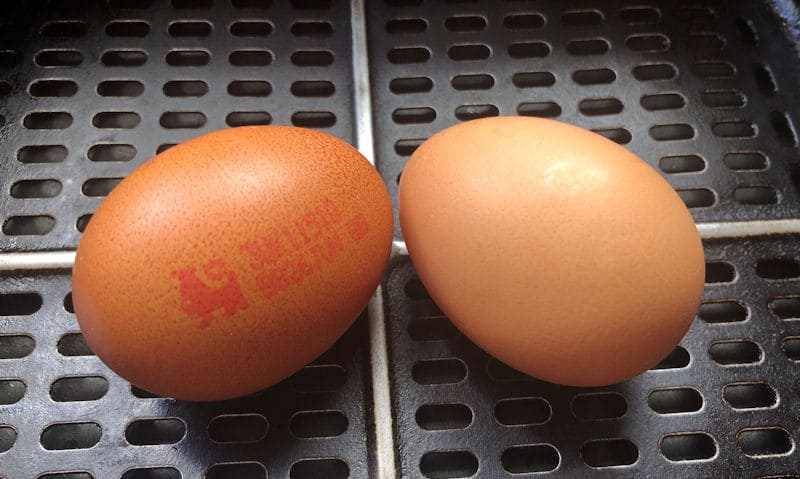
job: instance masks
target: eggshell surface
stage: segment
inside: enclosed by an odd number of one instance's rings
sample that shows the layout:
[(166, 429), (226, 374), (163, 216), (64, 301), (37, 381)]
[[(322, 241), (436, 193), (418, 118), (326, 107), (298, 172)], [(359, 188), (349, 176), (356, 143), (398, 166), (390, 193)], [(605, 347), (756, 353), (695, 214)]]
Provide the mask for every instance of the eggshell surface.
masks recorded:
[(110, 368), (139, 387), (160, 395), (190, 400), (220, 400), (253, 393), (284, 379), (328, 349), (356, 319), (380, 281), (391, 251), (393, 220), (389, 197), (378, 173), (355, 149), (329, 134), (294, 127), (262, 126), (228, 129), (204, 135), (171, 148), (139, 167), (113, 190), (96, 211), (80, 242), (73, 270), (73, 303), (80, 327), (89, 345)]
[(462, 123), (433, 135), (415, 151), (402, 174), (399, 193), (400, 221), (408, 252), (423, 283), (448, 318), (477, 345), (514, 368), (547, 381), (574, 386), (600, 386), (624, 381), (654, 366), (674, 349), (690, 326), (703, 292), (705, 266), (701, 241), (690, 213), (672, 187), (649, 165), (624, 148), (592, 132), (557, 121), (518, 117), (498, 117)]

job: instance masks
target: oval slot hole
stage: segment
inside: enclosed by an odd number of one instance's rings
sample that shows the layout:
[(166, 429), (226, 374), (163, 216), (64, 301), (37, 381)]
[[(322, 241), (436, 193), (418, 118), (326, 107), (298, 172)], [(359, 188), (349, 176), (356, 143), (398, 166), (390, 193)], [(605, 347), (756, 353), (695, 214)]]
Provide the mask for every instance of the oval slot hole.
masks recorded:
[(550, 53), (550, 48), (548, 44), (541, 42), (523, 42), (521, 43), (513, 43), (508, 47), (507, 51), (510, 57), (515, 59), (536, 58), (540, 58), (548, 56)]
[(772, 280), (800, 278), (800, 262), (793, 258), (760, 258), (756, 264), (756, 273), (759, 277)]
[(267, 479), (267, 470), (262, 464), (255, 462), (238, 462), (236, 463), (220, 463), (210, 466), (203, 477), (207, 479)]
[(310, 438), (333, 437), (343, 434), (348, 429), (348, 418), (340, 411), (306, 411), (295, 414), (290, 421), (289, 428), (292, 434), (299, 438)]
[(262, 416), (258, 414), (239, 414), (235, 415), (225, 415), (214, 418), (209, 424), (208, 429), (209, 437), (214, 441), (220, 443), (247, 443), (258, 442), (266, 437), (268, 429), (268, 425), (266, 419)]
[[(244, 97), (267, 97), (272, 91), (272, 87), (270, 83), (266, 81), (250, 80), (242, 80), (229, 83), (227, 90), (231, 96)], [(293, 94), (297, 95), (294, 90), (294, 85), (291, 90)]]
[(163, 87), (163, 91), (166, 96), (173, 97), (199, 97), (208, 93), (209, 89), (207, 82), (196, 80), (176, 80), (166, 82)]
[(785, 297), (777, 297), (770, 300), (769, 304), (769, 308), (774, 315), (779, 319), (785, 320), (788, 319), (800, 319), (800, 296), (787, 296)]
[(733, 153), (728, 153), (723, 156), (723, 162), (730, 170), (752, 170), (754, 171), (767, 169), (768, 165), (768, 161), (766, 156), (760, 152), (737, 152)]
[(749, 340), (733, 340), (729, 341), (720, 341), (712, 343), (709, 348), (709, 354), (712, 360), (721, 365), (727, 365), (750, 364), (759, 362), (763, 355), (760, 346), (754, 342)]
[(473, 416), (472, 412), (469, 407), (463, 404), (427, 404), (419, 407), (416, 413), (416, 422), (422, 429), (429, 430), (452, 430), (463, 429), (467, 427), (471, 424)]
[(793, 441), (789, 433), (785, 430), (781, 428), (751, 428), (740, 431), (736, 437), (737, 445), (744, 454), (750, 457), (759, 457), (783, 455), (789, 453), (793, 448)]
[(725, 385), (722, 391), (723, 399), (734, 409), (747, 409), (766, 408), (771, 407), (777, 404), (777, 393), (772, 387), (765, 383), (737, 383)]
[(109, 80), (98, 83), (97, 91), (100, 96), (109, 97), (136, 97), (141, 95), (144, 90), (144, 86), (141, 82), (133, 80)]
[(294, 389), (303, 392), (312, 392), (335, 391), (340, 389), (347, 382), (347, 371), (342, 367), (338, 365), (311, 365), (305, 367), (292, 376), (290, 381)]
[(147, 55), (144, 51), (128, 50), (116, 50), (114, 51), (108, 51), (102, 54), (101, 61), (105, 66), (133, 67), (144, 65), (147, 60)]
[(18, 379), (0, 379), (0, 405), (8, 405), (16, 403), (22, 399), (27, 391), (27, 387), (25, 383)]
[(640, 81), (655, 81), (668, 80), (677, 76), (677, 70), (673, 65), (667, 64), (650, 64), (646, 65), (640, 65), (633, 68), (632, 72), (635, 78)]
[(664, 157), (659, 160), (659, 167), (663, 172), (671, 174), (690, 173), (704, 170), (706, 165), (704, 159), (697, 155), (681, 155), (677, 156), (672, 156)]
[(50, 397), (57, 402), (86, 401), (90, 401), (100, 399), (107, 393), (109, 386), (108, 381), (104, 378), (100, 376), (85, 376), (83, 377), (67, 377), (59, 378), (51, 384), (50, 391)]
[(726, 62), (704, 61), (693, 63), (692, 72), (697, 76), (704, 79), (720, 79), (733, 78), (736, 73), (736, 68), (731, 64)]
[(268, 125), (272, 122), (272, 118), (270, 114), (264, 111), (251, 111), (249, 112), (233, 112), (226, 116), (226, 124), (232, 127), (251, 125)]
[(137, 127), (141, 121), (140, 115), (134, 112), (100, 112), (95, 115), (92, 120), (92, 124), (97, 128), (106, 129), (129, 129)]
[(781, 343), (781, 347), (785, 355), (792, 361), (800, 361), (800, 337), (788, 337), (783, 339)]
[(580, 70), (573, 72), (572, 77), (575, 82), (581, 85), (587, 85), (608, 84), (614, 82), (616, 79), (616, 74), (613, 70), (605, 68), (601, 68), (595, 69)]
[(136, 468), (127, 470), (121, 477), (121, 479), (182, 479), (182, 475), (178, 469), (171, 467), (146, 467), (144, 468)]
[(410, 77), (406, 78), (396, 78), (390, 81), (389, 87), (391, 92), (398, 94), (421, 93), (430, 91), (433, 87), (433, 83), (431, 79), (427, 77)]
[(552, 411), (550, 405), (545, 399), (536, 397), (525, 397), (521, 398), (516, 398), (502, 399), (495, 404), (494, 411), (494, 415), (497, 421), (502, 424), (508, 426), (539, 425), (548, 422), (552, 415)]
[(545, 24), (545, 18), (541, 15), (533, 13), (523, 13), (519, 14), (511, 14), (506, 16), (503, 21), (503, 25), (510, 30), (528, 30), (542, 28)]
[(504, 470), (513, 474), (521, 474), (553, 471), (557, 468), (560, 462), (560, 457), (558, 452), (554, 447), (547, 444), (538, 444), (536, 445), (514, 446), (504, 450), (501, 456), (501, 460)]
[(461, 105), (455, 109), (454, 113), (456, 118), (462, 121), (467, 121), (475, 119), (497, 116), (499, 115), (499, 109), (493, 105)]
[(29, 87), (29, 92), (32, 97), (70, 97), (76, 94), (78, 90), (78, 85), (74, 81), (66, 80), (39, 80), (32, 83)]
[(582, 100), (579, 104), (579, 111), (585, 115), (590, 116), (612, 115), (622, 112), (623, 108), (622, 102), (616, 98), (601, 98), (597, 99), (588, 99)]
[(412, 369), (412, 377), (418, 384), (429, 385), (457, 383), (465, 379), (467, 372), (466, 365), (461, 361), (457, 359), (435, 359), (433, 360), (421, 360), (415, 363)]
[(231, 53), (228, 58), (231, 65), (236, 66), (266, 66), (273, 62), (272, 54), (268, 51), (262, 50), (238, 50)]
[(701, 303), (697, 314), (699, 318), (708, 323), (717, 324), (726, 323), (741, 322), (746, 320), (748, 316), (748, 310), (745, 305), (734, 301), (720, 301), (716, 302)]
[(27, 235), (44, 235), (52, 231), (55, 226), (55, 219), (48, 215), (34, 215), (32, 216), (13, 216), (8, 218), (4, 223), (2, 229), (3, 233), (10, 236)]
[(290, 92), (297, 97), (327, 97), (332, 96), (335, 92), (335, 87), (333, 83), (326, 81), (296, 81), (291, 86)]
[(628, 440), (620, 438), (621, 439), (609, 439), (588, 441), (580, 448), (580, 455), (585, 464), (591, 467), (598, 468), (628, 465), (635, 463), (638, 459), (639, 455), (638, 449), (635, 444)]
[(10, 189), (11, 197), (24, 199), (41, 198), (51, 198), (57, 196), (62, 190), (62, 185), (60, 181), (48, 179), (46, 180), (23, 180), (15, 182)]
[(688, 366), (690, 362), (690, 356), (687, 350), (680, 346), (678, 346), (660, 362), (652, 368), (652, 370), (675, 369), (683, 368)]
[(334, 31), (333, 27), (330, 22), (320, 21), (303, 21), (299, 22), (295, 22), (291, 28), (291, 33), (296, 36), (299, 37), (324, 38), (333, 35)]
[(450, 17), (445, 20), (445, 28), (450, 31), (456, 32), (480, 31), (486, 28), (487, 23), (484, 17), (471, 15), (469, 16), (454, 16)]
[(74, 423), (61, 423), (51, 425), (44, 429), (40, 438), (41, 445), (48, 450), (86, 449), (94, 446), (99, 442), (102, 434), (101, 428), (99, 424), (92, 422), (78, 422)]
[(179, 442), (186, 435), (186, 426), (183, 421), (177, 418), (159, 418), (157, 419), (142, 419), (131, 422), (127, 427), (125, 433), (125, 439), (129, 444), (138, 446), (145, 445), (172, 444)]
[(479, 465), (477, 457), (471, 452), (464, 450), (455, 450), (451, 451), (431, 451), (424, 454), (421, 459), (419, 466), (420, 470), (424, 476), (431, 479), (448, 478), (461, 478), (472, 477), (477, 472)]
[(315, 479), (319, 478), (334, 479), (347, 479), (350, 475), (349, 465), (340, 459), (331, 458), (329, 459), (303, 459), (296, 462), (292, 465), (289, 475), (290, 479)]
[(670, 414), (685, 413), (699, 411), (703, 406), (704, 401), (702, 395), (697, 390), (690, 388), (670, 388), (666, 389), (658, 389), (651, 392), (648, 396), (648, 404), (651, 409), (657, 413), (662, 414)]
[(64, 356), (89, 356), (94, 355), (94, 353), (81, 333), (69, 333), (62, 336), (57, 343), (57, 349), (59, 353)]
[(211, 34), (212, 30), (212, 26), (210, 23), (203, 21), (180, 21), (171, 23), (168, 28), (168, 33), (174, 37), (205, 37)]
[(683, 434), (672, 434), (664, 436), (660, 443), (660, 449), (663, 455), (669, 460), (678, 462), (709, 459), (714, 457), (717, 453), (717, 447), (713, 438), (705, 433), (687, 433)]
[(457, 328), (444, 316), (434, 316), (432, 317), (418, 318), (411, 321), (408, 328), (409, 334), (414, 341), (438, 341), (451, 339), (459, 335)]
[(627, 411), (627, 402), (624, 397), (617, 393), (589, 393), (576, 395), (572, 400), (571, 407), (573, 414), (578, 418), (584, 420), (598, 420), (618, 418), (624, 416)]
[(17, 159), (20, 163), (58, 163), (63, 162), (66, 158), (68, 151), (66, 147), (59, 145), (31, 145), (22, 147), (18, 152)]
[(695, 189), (682, 189), (676, 191), (685, 204), (689, 208), (697, 208), (713, 206), (716, 202), (716, 196), (712, 190), (705, 188), (697, 188)]
[(0, 359), (16, 359), (23, 358), (29, 355), (33, 352), (35, 345), (35, 341), (31, 336), (25, 335), (4, 335), (0, 335)]

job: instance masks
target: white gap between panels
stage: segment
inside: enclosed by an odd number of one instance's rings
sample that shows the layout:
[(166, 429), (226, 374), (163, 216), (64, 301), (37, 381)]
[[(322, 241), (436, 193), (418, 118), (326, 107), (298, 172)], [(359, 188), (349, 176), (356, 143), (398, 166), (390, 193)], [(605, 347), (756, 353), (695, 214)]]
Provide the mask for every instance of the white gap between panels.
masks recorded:
[[(396, 479), (396, 464), (391, 405), (391, 396), (388, 361), (388, 352), (382, 290), (380, 285), (371, 298), (367, 308), (369, 325), (371, 374), (376, 466), (378, 479)], [(356, 135), (356, 147), (374, 166), (375, 162), (368, 54), (366, 23), (365, 0), (353, 0), (351, 14), (354, 101), (354, 116)]]
[[(742, 238), (773, 235), (800, 234), (800, 219), (783, 219), (779, 220), (763, 220), (736, 222), (724, 222), (702, 223), (696, 224), (699, 235), (704, 240)], [(393, 240), (392, 256), (408, 256), (407, 244), (401, 240)]]

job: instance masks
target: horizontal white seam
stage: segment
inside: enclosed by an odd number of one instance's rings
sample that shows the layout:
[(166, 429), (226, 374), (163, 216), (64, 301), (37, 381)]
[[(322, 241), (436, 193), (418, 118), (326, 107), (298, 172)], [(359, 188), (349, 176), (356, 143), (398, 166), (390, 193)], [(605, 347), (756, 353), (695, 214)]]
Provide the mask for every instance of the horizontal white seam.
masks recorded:
[[(784, 219), (780, 220), (766, 220), (735, 222), (697, 223), (698, 231), (702, 239), (717, 239), (738, 238), (773, 235), (800, 234), (800, 219)], [(68, 269), (72, 267), (75, 257), (75, 251), (33, 251), (31, 252), (13, 252), (0, 254), (0, 271), (35, 270)], [(407, 247), (404, 241), (397, 240), (393, 241), (393, 255), (408, 255)]]
[[(779, 220), (759, 220), (755, 221), (700, 223), (696, 225), (700, 237), (705, 240), (716, 239), (730, 239), (774, 235), (800, 234), (800, 219), (783, 219)], [(393, 240), (393, 255), (400, 256), (408, 255), (407, 247), (404, 241), (400, 240)]]

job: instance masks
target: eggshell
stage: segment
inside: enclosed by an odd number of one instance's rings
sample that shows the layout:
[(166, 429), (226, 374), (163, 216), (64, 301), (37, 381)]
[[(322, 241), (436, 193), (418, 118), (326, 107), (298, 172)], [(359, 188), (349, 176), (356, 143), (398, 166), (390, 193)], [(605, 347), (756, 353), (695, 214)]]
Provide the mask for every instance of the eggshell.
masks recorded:
[(110, 193), (95, 213), (80, 242), (73, 272), (73, 302), (80, 327), (89, 345), (110, 368), (139, 387), (161, 395), (190, 400), (220, 400), (252, 393), (284, 379), (328, 349), (361, 312), (381, 279), (391, 251), (393, 222), (390, 200), (379, 174), (354, 148), (328, 134), (293, 127), (263, 126), (230, 129), (207, 134), (173, 147), (139, 167)]
[(557, 121), (517, 117), (498, 117), (459, 124), (433, 136), (415, 151), (402, 174), (399, 193), (400, 221), (408, 251), (423, 283), (442, 310), (466, 336), (508, 365), (544, 380), (574, 386), (598, 386), (624, 381), (652, 367), (674, 349), (689, 328), (701, 298), (704, 282), (703, 248), (691, 215), (672, 187), (646, 163), (622, 147), (592, 132)]

